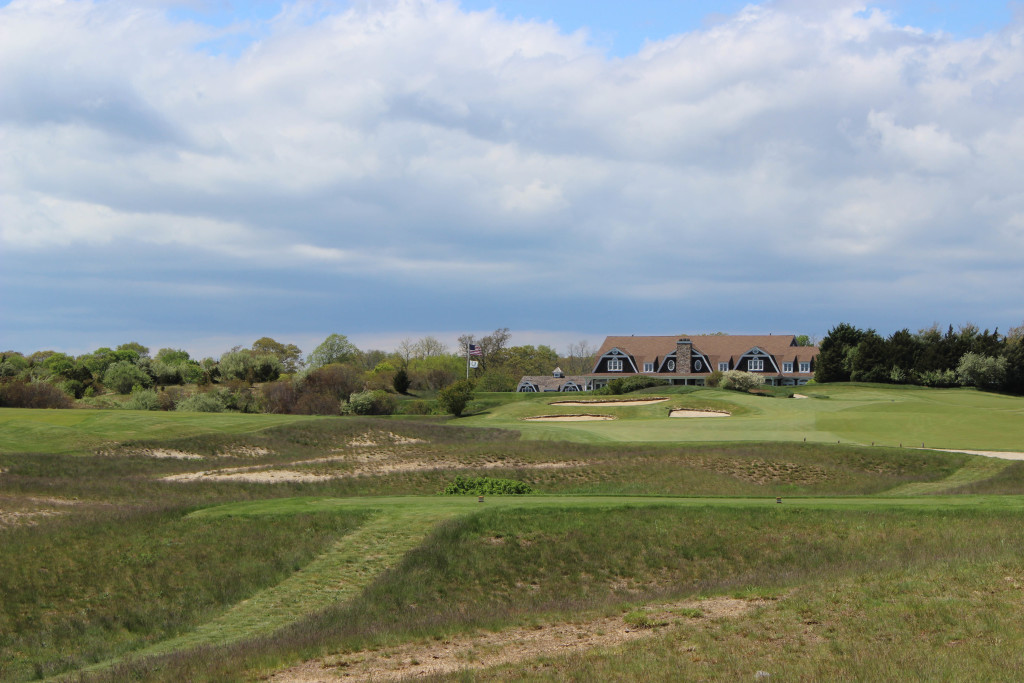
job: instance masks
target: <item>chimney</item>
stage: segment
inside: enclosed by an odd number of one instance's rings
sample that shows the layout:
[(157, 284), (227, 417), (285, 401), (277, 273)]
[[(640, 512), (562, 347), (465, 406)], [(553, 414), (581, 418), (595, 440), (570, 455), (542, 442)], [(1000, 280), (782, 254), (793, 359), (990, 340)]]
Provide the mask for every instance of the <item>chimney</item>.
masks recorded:
[(691, 355), (692, 343), (689, 338), (681, 338), (677, 341), (676, 356), (676, 374), (690, 374), (691, 370)]

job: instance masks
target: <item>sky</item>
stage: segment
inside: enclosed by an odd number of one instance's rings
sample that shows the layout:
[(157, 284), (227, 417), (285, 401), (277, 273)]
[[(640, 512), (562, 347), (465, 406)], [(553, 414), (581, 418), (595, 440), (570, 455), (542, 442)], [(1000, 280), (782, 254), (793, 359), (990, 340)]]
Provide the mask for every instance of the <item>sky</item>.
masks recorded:
[(822, 335), (841, 321), (881, 332), (968, 323), (1004, 331), (1024, 321), (1024, 7), (1014, 2), (773, 0), (759, 2), (404, 0), (233, 2), (226, 0), (0, 0), (0, 350), (85, 352), (130, 341), (212, 357), (266, 335), (310, 351), (330, 333), (345, 334), (361, 348), (393, 349), (401, 339), (432, 335), (453, 346), (457, 335), (510, 327), (513, 344), (599, 343), (606, 335), (731, 332)]

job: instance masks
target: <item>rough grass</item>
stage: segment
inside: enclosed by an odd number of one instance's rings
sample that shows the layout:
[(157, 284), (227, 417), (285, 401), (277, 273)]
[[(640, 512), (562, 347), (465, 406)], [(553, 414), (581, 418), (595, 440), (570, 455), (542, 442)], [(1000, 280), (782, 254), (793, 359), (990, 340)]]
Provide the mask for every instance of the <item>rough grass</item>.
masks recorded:
[[(1014, 662), (1024, 629), (1007, 606), (982, 616), (998, 599), (973, 593), (1009, 570), (1018, 588), (998, 584), (1001, 601), (1019, 594), (1024, 577), (1019, 559), (1024, 543), (1015, 518), (981, 506), (938, 509), (739, 507), (722, 505), (681, 507), (561, 508), (489, 511), (445, 523), (350, 603), (330, 607), (268, 637), (225, 647), (123, 665), (105, 675), (110, 681), (136, 676), (161, 680), (242, 680), (290, 661), (403, 641), (530, 622), (531, 618), (601, 613), (648, 601), (718, 593), (776, 597), (784, 612), (780, 636), (767, 639), (775, 624), (761, 611), (738, 625), (724, 625), (700, 644), (702, 656), (725, 666), (693, 668), (721, 681), (769, 660), (779, 673), (778, 658), (804, 673), (846, 672), (848, 678), (863, 679), (896, 666), (903, 653), (888, 649), (878, 662), (879, 651), (892, 643), (886, 638), (903, 630), (900, 606), (916, 605), (910, 632), (895, 639), (897, 644), (918, 643), (918, 647), (944, 647), (952, 635), (977, 637), (970, 628), (987, 623), (992, 659), (1007, 655)], [(637, 655), (614, 660), (591, 653), (561, 663), (550, 672), (558, 678), (606, 680), (643, 678), (642, 671), (664, 678), (680, 661), (672, 655), (652, 668)], [(829, 663), (825, 649), (805, 664), (795, 651), (765, 659), (773, 642), (809, 631), (833, 637), (844, 664)], [(698, 630), (682, 628), (667, 635), (692, 644)], [(962, 579), (952, 590), (932, 579), (953, 575)], [(980, 610), (966, 624), (956, 616), (969, 609)], [(964, 670), (930, 666), (924, 670), (939, 673)]]

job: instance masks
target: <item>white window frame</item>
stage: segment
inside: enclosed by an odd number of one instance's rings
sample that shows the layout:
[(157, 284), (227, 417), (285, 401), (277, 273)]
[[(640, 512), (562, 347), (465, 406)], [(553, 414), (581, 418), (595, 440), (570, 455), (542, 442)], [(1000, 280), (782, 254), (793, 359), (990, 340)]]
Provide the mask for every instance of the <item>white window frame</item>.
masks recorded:
[(783, 362), (782, 367), (782, 373), (793, 373), (793, 362)]
[(621, 358), (613, 358), (608, 360), (607, 367), (608, 372), (621, 372), (623, 369), (623, 362)]
[(749, 358), (747, 364), (747, 372), (762, 372), (764, 369), (764, 358)]
[(643, 372), (648, 373), (653, 373), (655, 370), (653, 362), (645, 362), (643, 365)]
[(810, 370), (811, 363), (809, 361), (805, 362), (799, 362), (799, 368), (800, 368), (799, 372), (804, 373), (808, 373), (812, 370)]
[(727, 362), (719, 362), (718, 365), (718, 370), (721, 372), (727, 372), (729, 369), (729, 363)]

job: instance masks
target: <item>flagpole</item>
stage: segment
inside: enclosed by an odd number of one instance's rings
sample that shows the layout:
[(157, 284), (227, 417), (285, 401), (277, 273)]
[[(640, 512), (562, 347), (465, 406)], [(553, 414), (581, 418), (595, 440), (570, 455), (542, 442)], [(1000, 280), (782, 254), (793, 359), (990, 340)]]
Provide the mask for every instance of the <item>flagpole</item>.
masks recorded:
[(467, 342), (466, 349), (466, 380), (469, 381), (469, 356), (470, 358), (469, 349), (470, 346)]

